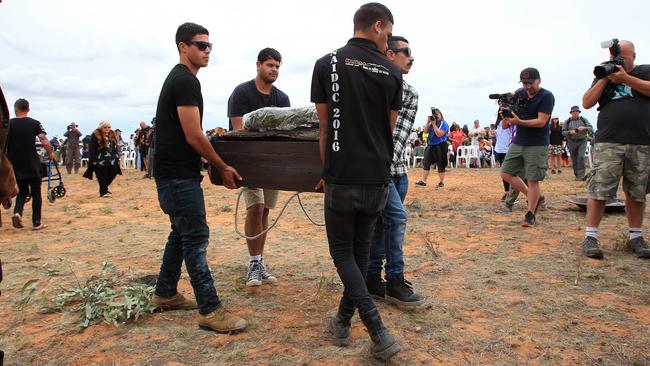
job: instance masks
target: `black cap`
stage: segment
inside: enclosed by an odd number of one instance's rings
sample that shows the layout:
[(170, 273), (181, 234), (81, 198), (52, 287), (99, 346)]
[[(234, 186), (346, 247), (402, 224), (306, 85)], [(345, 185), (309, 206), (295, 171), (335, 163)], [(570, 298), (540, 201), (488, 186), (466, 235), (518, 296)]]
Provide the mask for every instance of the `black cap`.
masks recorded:
[(534, 68), (530, 67), (521, 71), (520, 76), (520, 81), (530, 83), (538, 79), (542, 79), (540, 77), (539, 71)]
[(570, 114), (572, 112), (578, 111), (576, 112), (581, 112), (581, 111), (578, 106), (572, 106), (570, 110)]

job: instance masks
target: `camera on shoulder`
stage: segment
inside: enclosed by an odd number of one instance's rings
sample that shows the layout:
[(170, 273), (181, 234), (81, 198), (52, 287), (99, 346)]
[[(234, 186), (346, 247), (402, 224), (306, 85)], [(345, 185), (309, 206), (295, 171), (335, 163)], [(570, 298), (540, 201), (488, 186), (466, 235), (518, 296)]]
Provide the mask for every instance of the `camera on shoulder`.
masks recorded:
[(496, 93), (489, 95), (489, 99), (497, 100), (497, 104), (500, 106), (501, 113), (504, 118), (510, 118), (514, 117), (513, 112), (519, 114), (521, 110), (524, 108), (527, 101), (517, 94), (515, 93)]
[(596, 77), (600, 79), (618, 71), (617, 64), (625, 68), (625, 62), (624, 58), (620, 56), (621, 48), (618, 39), (615, 38), (613, 39), (601, 42), (601, 48), (608, 48), (610, 53), (610, 61), (605, 62), (595, 67), (593, 72)]

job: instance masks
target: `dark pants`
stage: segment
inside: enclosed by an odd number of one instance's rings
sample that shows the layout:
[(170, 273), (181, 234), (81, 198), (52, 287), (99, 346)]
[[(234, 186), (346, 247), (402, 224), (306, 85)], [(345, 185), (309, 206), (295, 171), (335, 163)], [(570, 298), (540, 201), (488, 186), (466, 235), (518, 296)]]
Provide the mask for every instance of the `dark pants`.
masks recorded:
[(373, 234), (370, 250), (368, 270), (368, 274), (380, 274), (384, 260), (386, 261), (385, 268), (385, 274), (387, 279), (404, 273), (403, 246), (408, 215), (403, 203), (408, 190), (408, 175), (398, 177), (394, 177), (388, 186), (388, 196), (386, 205), (376, 223)]
[(140, 147), (140, 150), (139, 148), (141, 162), (140, 169), (141, 171), (145, 171), (145, 161), (147, 161), (148, 151), (149, 150), (148, 147)]
[(108, 193), (108, 188), (115, 178), (116, 174), (113, 167), (109, 166), (105, 167), (98, 167), (94, 168), (98, 183), (99, 183), (99, 191), (100, 195), (104, 195), (104, 194)]
[(162, 259), (162, 263), (155, 291), (159, 296), (168, 297), (174, 296), (177, 292), (177, 284), (181, 274), (181, 267), (184, 259), (186, 267), (199, 309), (199, 313), (205, 315), (217, 309), (221, 303), (216, 291), (211, 273), (207, 263), (206, 253), (209, 237), (209, 230), (206, 219), (205, 205), (203, 193), (199, 179), (156, 179), (159, 203), (162, 210), (169, 216), (171, 223), (171, 229)]
[(448, 144), (446, 141), (436, 145), (431, 145), (427, 147), (423, 160), (423, 169), (429, 171), (431, 165), (435, 163), (437, 167), (437, 171), (440, 173), (444, 173), (448, 163), (447, 155), (448, 151)]
[(329, 183), (325, 185), (324, 206), (326, 229), (329, 245), (329, 251), (344, 287), (343, 295), (341, 301), (341, 307), (347, 309), (358, 309), (360, 314), (365, 314), (376, 308), (369, 294), (365, 281), (368, 265), (370, 241), (373, 229), (378, 216), (386, 204), (388, 193), (388, 186), (367, 186), (341, 185)]
[[(495, 161), (499, 163), (499, 165), (502, 165), (506, 155), (506, 153), (495, 153)], [(505, 193), (506, 192), (508, 192), (510, 187), (510, 184), (504, 180), (502, 180)]]
[(577, 140), (567, 139), (567, 145), (571, 157), (574, 174), (576, 178), (583, 178), (585, 174), (585, 158), (586, 148), (588, 141), (586, 140)]
[(32, 222), (34, 226), (40, 225), (41, 221), (42, 198), (41, 197), (41, 177), (34, 177), (32, 178), (17, 180), (19, 191), (14, 209), (14, 214), (17, 213), (22, 216), (25, 203), (28, 193), (31, 194), (32, 206)]

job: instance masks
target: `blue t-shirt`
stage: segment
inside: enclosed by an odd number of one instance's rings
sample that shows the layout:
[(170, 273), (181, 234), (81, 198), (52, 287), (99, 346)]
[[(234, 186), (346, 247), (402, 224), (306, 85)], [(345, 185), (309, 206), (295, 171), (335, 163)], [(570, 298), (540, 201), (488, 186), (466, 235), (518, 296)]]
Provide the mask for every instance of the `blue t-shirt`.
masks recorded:
[(529, 99), (525, 89), (521, 88), (514, 92), (526, 101), (526, 105), (518, 113), (519, 118), (523, 120), (537, 119), (539, 112), (549, 114), (549, 118), (543, 128), (534, 128), (518, 125), (515, 138), (512, 143), (523, 146), (544, 146), (549, 145), (550, 139), (550, 116), (553, 110), (555, 101), (553, 94), (547, 90), (541, 87), (538, 94)]
[(445, 133), (442, 137), (438, 137), (435, 133), (434, 130), (433, 125), (430, 125), (429, 130), (429, 145), (432, 146), (437, 145), (443, 142), (447, 141), (447, 137), (449, 132), (449, 125), (444, 119), (436, 123), (436, 126), (441, 130), (445, 132)]

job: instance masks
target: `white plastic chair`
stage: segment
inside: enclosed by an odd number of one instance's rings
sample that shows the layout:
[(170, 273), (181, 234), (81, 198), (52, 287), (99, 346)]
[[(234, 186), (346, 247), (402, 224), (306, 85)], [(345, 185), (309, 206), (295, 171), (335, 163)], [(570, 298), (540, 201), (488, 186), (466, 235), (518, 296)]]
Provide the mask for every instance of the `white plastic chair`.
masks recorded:
[(450, 168), (454, 168), (454, 161), (453, 161), (450, 159), (449, 158), (453, 153), (453, 146), (454, 145), (450, 144), (448, 146), (448, 154), (447, 152), (448, 157), (448, 167)]
[(469, 153), (469, 146), (459, 146), (456, 151), (456, 163), (455, 161), (456, 167), (462, 166), (460, 165), (463, 159), (465, 164), (465, 165), (468, 169), (469, 167), (468, 155)]
[(413, 156), (412, 154), (413, 159), (413, 163), (412, 167), (415, 168), (418, 161), (423, 161), (425, 149), (423, 146), (418, 146), (413, 149)]
[(81, 167), (86, 167), (88, 165), (89, 159), (87, 158), (81, 158)]
[(125, 168), (128, 168), (132, 163), (134, 170), (136, 167), (135, 161), (136, 153), (135, 151), (131, 151), (127, 153), (126, 152), (125, 163)]
[(479, 149), (477, 145), (472, 145), (467, 147), (468, 149), (466, 157), (467, 165), (468, 169), (471, 165), (472, 160), (474, 160), (475, 161), (477, 165), (476, 166), (480, 168), (480, 160)]

